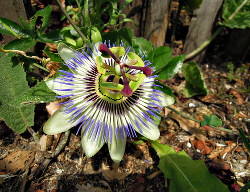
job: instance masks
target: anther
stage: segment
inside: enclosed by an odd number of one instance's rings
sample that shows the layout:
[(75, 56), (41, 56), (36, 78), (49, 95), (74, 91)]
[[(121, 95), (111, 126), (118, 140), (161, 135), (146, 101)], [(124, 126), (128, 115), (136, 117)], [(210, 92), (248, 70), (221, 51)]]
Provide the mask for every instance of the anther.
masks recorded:
[(122, 65), (127, 68), (139, 70), (143, 71), (143, 73), (147, 76), (151, 76), (152, 74), (152, 69), (149, 67), (144, 67), (130, 66), (126, 64)]

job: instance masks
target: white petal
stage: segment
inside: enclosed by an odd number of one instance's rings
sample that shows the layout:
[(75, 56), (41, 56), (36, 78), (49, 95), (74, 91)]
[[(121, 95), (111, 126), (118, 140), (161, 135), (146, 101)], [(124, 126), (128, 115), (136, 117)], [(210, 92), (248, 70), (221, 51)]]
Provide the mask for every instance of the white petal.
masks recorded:
[(104, 140), (99, 137), (97, 138), (99, 139), (94, 139), (93, 137), (89, 138), (89, 134), (87, 132), (84, 136), (83, 134), (81, 140), (83, 151), (84, 151), (86, 156), (88, 157), (92, 157), (93, 156), (101, 149), (104, 144)]
[(163, 97), (158, 97), (159, 101), (160, 100), (162, 101), (158, 104), (164, 107), (172, 105), (175, 103), (175, 98), (168, 95), (162, 92), (163, 93), (157, 93)]
[(77, 58), (76, 54), (75, 56), (76, 52), (75, 51), (71, 49), (66, 45), (63, 43), (59, 43), (58, 48), (57, 47), (58, 52), (62, 59), (66, 62), (72, 58), (73, 57)]
[(158, 126), (155, 126), (151, 124), (149, 124), (149, 128), (145, 129), (147, 130), (144, 129), (142, 133), (138, 132), (147, 138), (151, 140), (155, 140), (159, 139), (160, 133)]
[(70, 122), (69, 121), (69, 116), (71, 115), (63, 113), (64, 108), (62, 107), (56, 111), (49, 119), (45, 124), (43, 128), (44, 133), (49, 134), (47, 135), (52, 135), (64, 132), (68, 130), (74, 126), (76, 125)]
[(59, 91), (56, 89), (70, 89), (74, 88), (73, 85), (61, 84), (63, 83), (55, 82), (56, 81), (60, 81), (59, 79), (57, 80), (57, 78), (51, 78), (45, 81), (45, 82), (48, 88), (54, 92), (59, 95), (69, 95), (74, 93), (74, 91), (70, 92), (72, 91)]
[(120, 138), (121, 139), (116, 139), (116, 137), (117, 136), (113, 135), (112, 142), (108, 142), (108, 146), (110, 155), (112, 160), (117, 163), (121, 161), (123, 157), (125, 151), (126, 143), (126, 136), (124, 139)]

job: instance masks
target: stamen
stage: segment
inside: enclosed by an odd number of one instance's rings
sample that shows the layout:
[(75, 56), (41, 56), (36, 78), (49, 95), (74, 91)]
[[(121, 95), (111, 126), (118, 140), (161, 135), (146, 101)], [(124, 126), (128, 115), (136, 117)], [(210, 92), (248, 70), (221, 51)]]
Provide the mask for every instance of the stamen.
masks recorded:
[(130, 61), (126, 64), (130, 66), (137, 64), (136, 63), (139, 61), (137, 59), (134, 59)]
[(128, 79), (134, 81), (138, 81), (139, 80), (138, 77), (137, 77), (134, 75), (126, 73), (127, 74), (125, 74)]
[(113, 72), (115, 71), (115, 68), (105, 63), (102, 63), (102, 67), (105, 69), (107, 69)]
[(132, 96), (133, 92), (129, 85), (129, 83), (125, 74), (124, 69), (125, 68), (121, 67), (121, 71), (123, 78), (123, 83), (124, 87), (121, 91), (122, 95), (126, 96), (124, 97), (128, 97)]
[(152, 69), (149, 67), (144, 67), (130, 66), (126, 64), (123, 64), (123, 66), (131, 69), (134, 69), (143, 71), (143, 73), (147, 76), (151, 76), (152, 74)]
[(113, 80), (113, 83), (117, 85), (118, 85), (120, 80), (120, 76), (118, 76), (116, 75)]
[(120, 60), (115, 56), (105, 44), (100, 44), (99, 47), (99, 51), (103, 53), (107, 53), (109, 55), (114, 59), (116, 63), (120, 64)]

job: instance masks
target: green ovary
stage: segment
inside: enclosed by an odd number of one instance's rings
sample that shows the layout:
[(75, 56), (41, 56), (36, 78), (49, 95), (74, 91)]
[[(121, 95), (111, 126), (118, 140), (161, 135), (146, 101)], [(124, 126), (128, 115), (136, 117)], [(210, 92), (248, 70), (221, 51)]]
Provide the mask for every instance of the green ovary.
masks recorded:
[(112, 78), (112, 75), (100, 75), (102, 74), (98, 75), (96, 83), (96, 90), (98, 95), (103, 99), (108, 101), (112, 103), (120, 103), (125, 100), (126, 100), (126, 96), (125, 98), (120, 92), (123, 88), (123, 85), (119, 84), (114, 84), (116, 83), (110, 82), (108, 81), (111, 76)]

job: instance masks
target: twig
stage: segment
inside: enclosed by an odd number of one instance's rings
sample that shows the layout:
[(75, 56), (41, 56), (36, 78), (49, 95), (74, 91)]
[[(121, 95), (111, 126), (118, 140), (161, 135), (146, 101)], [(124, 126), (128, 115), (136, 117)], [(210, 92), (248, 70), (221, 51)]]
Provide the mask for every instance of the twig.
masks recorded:
[(9, 53), (16, 53), (20, 55), (24, 56), (28, 58), (35, 59), (43, 62), (45, 60), (42, 58), (40, 58), (36, 56), (31, 56), (25, 55), (27, 54), (23, 51), (19, 50), (5, 50), (1, 48), (0, 47), (0, 52)]
[(59, 1), (60, 0), (56, 0), (57, 2), (64, 14), (67, 18), (68, 20), (79, 35), (85, 42), (89, 39), (86, 37), (85, 36), (76, 25), (72, 19), (70, 17), (65, 9), (61, 4)]
[(147, 179), (152, 180), (153, 179), (160, 174), (163, 173), (161, 170), (159, 170), (155, 172), (148, 176), (147, 175)]
[(53, 159), (57, 157), (64, 147), (65, 147), (69, 137), (70, 133), (70, 131), (68, 131), (64, 133), (64, 137), (63, 138), (57, 146), (55, 150), (52, 154), (50, 158), (45, 159), (42, 163), (34, 172), (30, 174), (29, 180), (34, 180), (32, 179), (37, 178), (41, 176), (48, 166)]
[(36, 133), (31, 127), (27, 127), (27, 129), (34, 139), (36, 143), (39, 143), (39, 138), (40, 140), (39, 133)]

